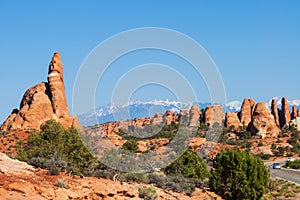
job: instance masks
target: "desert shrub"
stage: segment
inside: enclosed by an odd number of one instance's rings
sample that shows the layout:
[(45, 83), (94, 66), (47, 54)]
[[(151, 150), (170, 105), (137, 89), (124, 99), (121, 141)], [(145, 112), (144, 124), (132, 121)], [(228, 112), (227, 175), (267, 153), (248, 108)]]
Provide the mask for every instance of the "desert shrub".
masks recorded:
[(248, 153), (244, 153), (238, 149), (228, 149), (225, 151), (223, 151), (217, 155), (214, 168), (211, 173), (211, 176), (209, 180), (209, 185), (212, 190), (221, 196), (226, 199), (260, 199), (263, 195), (268, 185), (269, 177), (269, 171), (264, 165), (263, 161), (259, 158), (253, 156)]
[(226, 135), (226, 132), (224, 131), (223, 130), (218, 139), (218, 143), (225, 144), (227, 143), (225, 135)]
[[(173, 122), (169, 125), (163, 125), (165, 126), (157, 125), (149, 125), (143, 128), (141, 128), (134, 130), (130, 130), (126, 131), (122, 129), (119, 130), (118, 135), (120, 135), (123, 139), (130, 140), (134, 140), (139, 141), (137, 140), (142, 140), (145, 138), (149, 139), (166, 138), (170, 140), (173, 140), (177, 133), (180, 125)], [(152, 134), (157, 132), (157, 134), (153, 135)]]
[(128, 140), (127, 142), (123, 144), (122, 149), (123, 149), (130, 152), (135, 153), (137, 152), (139, 148), (138, 145), (137, 141), (132, 139)]
[(67, 130), (62, 127), (62, 125), (53, 120), (50, 120), (45, 123), (46, 124), (41, 126), (41, 131), (31, 133), (28, 139), (27, 145), (20, 148), (20, 146), (17, 148), (18, 152), (17, 158), (23, 161), (25, 161), (37, 167), (40, 167), (48, 169), (50, 174), (57, 174), (62, 171), (74, 174), (86, 174), (86, 170), (91, 166), (104, 167), (99, 163), (97, 161), (93, 154), (87, 148), (84, 144), (84, 140), (83, 136), (76, 128), (72, 127)]
[(55, 186), (56, 186), (60, 188), (65, 188), (66, 189), (68, 184), (67, 181), (66, 181), (63, 179), (58, 179), (55, 184)]
[(257, 155), (259, 157), (264, 160), (269, 160), (271, 156), (270, 154), (265, 154), (261, 152), (261, 153)]
[(300, 160), (297, 160), (293, 161), (289, 161), (286, 163), (286, 167), (288, 167), (294, 169), (300, 169)]
[(141, 187), (138, 189), (139, 195), (139, 197), (144, 199), (147, 200), (156, 200), (158, 196), (157, 193), (156, 189), (154, 187), (150, 186), (151, 187)]
[(251, 139), (252, 135), (250, 132), (246, 131), (245, 132), (241, 132), (240, 134), (240, 138), (243, 139), (247, 140), (250, 139)]
[(48, 169), (48, 173), (51, 175), (57, 175), (61, 172), (63, 171), (67, 171), (68, 167), (68, 163), (64, 160), (56, 155), (54, 155), (54, 156), (44, 162), (44, 167)]
[(281, 146), (277, 148), (277, 156), (284, 156), (285, 152), (285, 151), (284, 147), (281, 147)]
[(279, 139), (275, 142), (277, 143), (281, 143), (281, 140)]
[(147, 176), (147, 174), (143, 173), (123, 173), (125, 174), (121, 174), (119, 180), (122, 181), (127, 182), (131, 182), (148, 183), (149, 181), (149, 180)]
[(169, 176), (181, 176), (187, 178), (191, 178), (204, 179), (209, 177), (209, 172), (208, 172), (205, 164), (202, 158), (201, 158), (193, 151), (189, 149), (184, 152), (182, 156), (181, 156), (175, 161), (174, 162), (163, 169), (164, 173)]
[(242, 147), (243, 148), (251, 148), (251, 144), (252, 145), (247, 139), (241, 139), (243, 140), (238, 140), (237, 143), (237, 145)]
[(1, 131), (0, 134), (0, 136), (3, 136), (7, 133), (5, 131)]
[(192, 195), (195, 189), (196, 185), (199, 186), (202, 184), (195, 179), (187, 179), (179, 176), (177, 177), (168, 177), (163, 175), (157, 174), (150, 174), (148, 175), (149, 183), (153, 184), (157, 187), (164, 189), (171, 190), (175, 192), (182, 193), (184, 193), (190, 196)]
[[(300, 193), (300, 187), (294, 184), (284, 180), (276, 179), (270, 179), (268, 188), (266, 193), (263, 198), (264, 200), (283, 199), (289, 199), (292, 197), (294, 197), (298, 194)], [(291, 198), (293, 199), (295, 198)]]
[(294, 144), (291, 150), (292, 152), (297, 153), (300, 155), (300, 144), (296, 143), (298, 144)]

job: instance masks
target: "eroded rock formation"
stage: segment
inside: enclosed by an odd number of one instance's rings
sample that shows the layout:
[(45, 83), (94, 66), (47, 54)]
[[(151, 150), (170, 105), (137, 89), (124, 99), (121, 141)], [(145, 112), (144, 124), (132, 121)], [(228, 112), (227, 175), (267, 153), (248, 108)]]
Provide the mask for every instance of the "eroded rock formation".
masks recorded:
[(282, 105), (281, 113), (280, 117), (281, 123), (281, 127), (285, 126), (286, 125), (290, 122), (291, 118), (290, 110), (288, 102), (286, 98), (284, 96), (281, 101)]
[(250, 126), (250, 131), (254, 134), (261, 136), (262, 138), (269, 137), (277, 137), (280, 131), (281, 130), (277, 127), (274, 116), (272, 115), (270, 111), (267, 103), (261, 102), (256, 104), (253, 114), (252, 119)]
[(194, 126), (192, 127), (199, 126), (200, 122), (200, 117), (201, 113), (200, 109), (197, 105), (193, 105), (190, 110), (189, 116), (190, 114), (190, 119), (189, 126)]
[(296, 118), (297, 116), (297, 108), (295, 104), (292, 108), (291, 119), (292, 120)]
[(205, 120), (205, 124), (210, 127), (211, 127), (216, 123), (220, 125), (223, 125), (224, 121), (224, 113), (222, 107), (219, 105), (212, 105), (214, 106), (210, 106), (206, 107), (204, 116)]
[(280, 121), (278, 109), (277, 105), (277, 101), (274, 99), (273, 98), (271, 105), (271, 113), (273, 114), (275, 121), (276, 124), (279, 128), (280, 126)]
[(50, 63), (49, 67), (48, 78), (48, 82), (43, 82), (36, 85), (27, 90), (24, 95), (21, 101), (19, 110), (15, 109), (3, 124), (0, 128), (0, 131), (4, 131), (16, 129), (34, 129), (39, 130), (41, 124), (45, 123), (47, 120), (54, 119), (61, 123), (65, 127), (67, 128), (73, 125), (79, 127), (81, 126), (76, 118), (70, 116), (67, 104), (64, 85), (64, 80), (62, 64), (59, 53), (55, 53)]
[(246, 99), (248, 98), (244, 99), (241, 109), (240, 116), (240, 120), (243, 126), (246, 127), (248, 126), (252, 119), (252, 115), (254, 107), (255, 107), (255, 101), (252, 99)]
[(234, 128), (236, 131), (241, 125), (242, 127), (242, 124), (239, 119), (238, 117), (238, 113), (237, 112), (233, 113), (229, 112), (226, 112), (225, 119), (225, 125), (227, 128), (231, 127), (235, 127)]

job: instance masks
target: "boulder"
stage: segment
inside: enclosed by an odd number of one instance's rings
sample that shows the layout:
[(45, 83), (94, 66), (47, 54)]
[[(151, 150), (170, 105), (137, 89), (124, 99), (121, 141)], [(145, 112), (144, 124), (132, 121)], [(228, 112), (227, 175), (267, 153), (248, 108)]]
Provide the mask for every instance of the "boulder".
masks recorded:
[(36, 85), (28, 89), (25, 93), (21, 101), (19, 110), (15, 109), (12, 113), (3, 124), (0, 128), (0, 131), (4, 131), (16, 129), (34, 129), (39, 130), (41, 125), (50, 119), (54, 119), (62, 124), (65, 128), (69, 128), (73, 125), (79, 128), (81, 128), (80, 124), (76, 117), (71, 117), (68, 109), (65, 92), (64, 83), (62, 64), (59, 53), (55, 53), (50, 63), (49, 67), (48, 78), (48, 82), (43, 82)]
[(272, 115), (270, 111), (267, 103), (261, 102), (257, 104), (256, 105), (253, 113), (252, 120), (249, 126), (250, 128), (251, 133), (263, 137), (261, 138), (270, 137), (277, 137), (280, 131), (281, 130), (277, 127), (274, 116)]

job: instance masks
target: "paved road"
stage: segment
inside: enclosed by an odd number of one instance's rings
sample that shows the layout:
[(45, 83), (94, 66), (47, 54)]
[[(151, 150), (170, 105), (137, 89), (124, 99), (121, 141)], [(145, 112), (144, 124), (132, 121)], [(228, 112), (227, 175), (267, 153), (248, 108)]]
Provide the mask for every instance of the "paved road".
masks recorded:
[[(270, 173), (271, 177), (275, 178), (279, 178), (284, 179), (288, 181), (292, 182), (300, 186), (300, 170), (287, 169), (283, 168), (279, 169), (272, 169), (272, 164), (275, 162), (268, 162), (264, 164), (269, 167), (270, 171)], [(286, 162), (277, 162), (283, 164)]]

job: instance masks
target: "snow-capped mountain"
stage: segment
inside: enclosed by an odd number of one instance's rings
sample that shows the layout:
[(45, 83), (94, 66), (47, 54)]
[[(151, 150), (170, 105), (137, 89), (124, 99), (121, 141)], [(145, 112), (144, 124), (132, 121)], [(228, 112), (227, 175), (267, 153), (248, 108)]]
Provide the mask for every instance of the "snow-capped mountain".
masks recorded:
[(225, 111), (231, 112), (235, 112), (240, 111), (242, 104), (242, 102), (238, 101), (233, 101), (226, 104), (226, 108), (227, 110)]
[[(154, 100), (146, 102), (138, 101), (133, 101), (126, 104), (121, 105), (111, 104), (100, 107), (94, 110), (84, 114), (78, 116), (80, 121), (83, 126), (91, 126), (96, 124), (100, 124), (108, 122), (115, 121), (126, 120), (136, 118), (153, 117), (157, 113), (164, 113), (168, 110), (178, 113), (183, 109), (189, 109), (194, 103), (188, 103), (176, 101), (162, 100)], [(211, 103), (196, 103), (200, 108), (206, 108)]]
[[(92, 126), (96, 124), (100, 124), (108, 122), (124, 120), (132, 119), (136, 118), (153, 117), (157, 113), (164, 113), (168, 110), (179, 113), (183, 109), (189, 109), (194, 103), (188, 102), (186, 103), (177, 101), (161, 100), (154, 100), (146, 102), (140, 101), (132, 101), (126, 104), (119, 105), (113, 104), (102, 106), (94, 110), (78, 116), (80, 121), (83, 126)], [(224, 108), (224, 112), (236, 112), (240, 111), (243, 102), (237, 101), (233, 101), (226, 104)], [(290, 106), (297, 105), (295, 106), (300, 107), (300, 100), (288, 100)], [(204, 109), (212, 103), (196, 103), (200, 108), (200, 109)], [(278, 108), (281, 108), (281, 98), (275, 97), (278, 103)], [(271, 101), (270, 99), (269, 105), (271, 105)]]
[[(294, 105), (298, 107), (300, 107), (300, 99), (296, 99), (294, 100), (287, 100), (289, 104), (290, 107), (294, 106)], [(272, 99), (275, 99), (277, 101), (277, 105), (280, 109), (281, 107), (281, 100), (282, 98), (277, 96), (277, 97), (272, 98), (269, 102), (269, 106), (271, 106)]]

